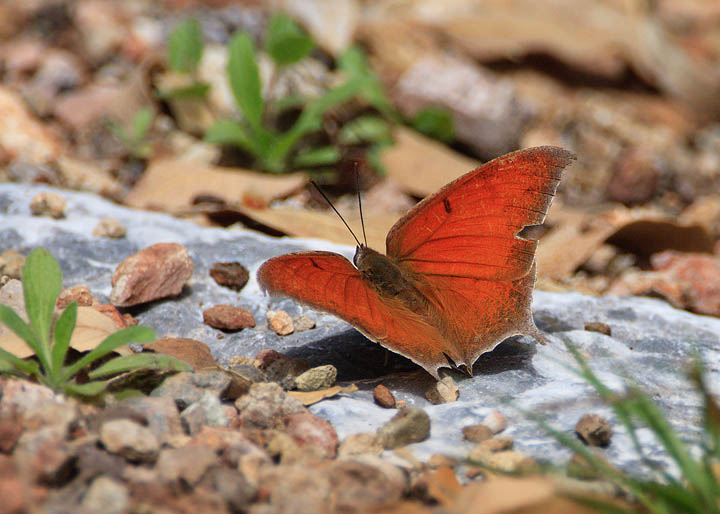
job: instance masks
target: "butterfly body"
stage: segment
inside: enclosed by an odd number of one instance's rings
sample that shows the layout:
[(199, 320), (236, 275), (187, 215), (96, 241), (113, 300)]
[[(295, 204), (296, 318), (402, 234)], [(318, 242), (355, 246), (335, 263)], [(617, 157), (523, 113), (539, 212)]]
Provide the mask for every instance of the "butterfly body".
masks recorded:
[(303, 252), (279, 256), (264, 263), (258, 271), (259, 284), (271, 293), (288, 296), (343, 318), (371, 339), (419, 364), (437, 378), (439, 368), (451, 365), (464, 367), (469, 371), (477, 358), (510, 336), (519, 334), (538, 335), (530, 310), (535, 275), (534, 254), (537, 242), (516, 236), (523, 227), (542, 223), (559, 181), (562, 170), (575, 156), (557, 147), (537, 147), (500, 157), (461, 177), (419, 203), (394, 225), (386, 238), (387, 256), (364, 245), (358, 246), (352, 263), (339, 254), (328, 252)]

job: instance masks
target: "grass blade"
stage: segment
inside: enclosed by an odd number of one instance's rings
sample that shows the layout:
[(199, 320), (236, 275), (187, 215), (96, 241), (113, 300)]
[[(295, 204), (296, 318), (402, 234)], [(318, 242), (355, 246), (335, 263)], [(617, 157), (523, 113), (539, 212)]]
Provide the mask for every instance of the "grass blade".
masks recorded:
[(70, 343), (72, 334), (76, 324), (78, 307), (77, 302), (73, 302), (66, 308), (55, 323), (54, 332), (54, 344), (52, 348), (52, 354), (51, 367), (49, 373), (53, 380), (59, 377)]
[[(28, 375), (39, 375), (39, 369), (37, 363), (33, 361), (29, 361), (19, 358), (3, 349), (0, 349), (0, 361), (7, 363), (22, 372)], [(6, 365), (2, 371), (8, 370), (7, 369)]]
[(42, 248), (37, 248), (30, 253), (23, 268), (22, 279), (26, 310), (30, 323), (37, 337), (39, 344), (39, 351), (35, 352), (46, 371), (50, 365), (50, 330), (56, 301), (62, 288), (62, 275), (58, 264), (54, 257), (46, 250)]
[(227, 70), (231, 88), (237, 104), (243, 113), (253, 131), (257, 133), (262, 132), (262, 118), (264, 107), (258, 65), (256, 60), (254, 46), (248, 34), (238, 31), (232, 38), (229, 44), (229, 57)]
[(18, 337), (24, 341), (37, 356), (41, 351), (41, 345), (35, 333), (32, 329), (14, 310), (9, 307), (4, 305), (0, 305), (0, 321), (13, 331)]
[(93, 379), (105, 377), (129, 371), (141, 369), (163, 369), (183, 371), (188, 371), (192, 370), (190, 365), (171, 356), (151, 353), (137, 354), (117, 357), (107, 362), (98, 368), (89, 373), (89, 377)]
[(114, 333), (106, 338), (94, 349), (73, 364), (65, 368), (60, 378), (61, 381), (66, 381), (87, 365), (98, 359), (103, 357), (117, 348), (131, 342), (153, 342), (156, 338), (154, 331), (148, 327), (138, 326), (134, 326), (125, 328)]
[(78, 384), (74, 382), (65, 383), (63, 387), (65, 393), (70, 395), (83, 396), (89, 397), (98, 395), (104, 391), (107, 385), (106, 382), (97, 381), (82, 384)]

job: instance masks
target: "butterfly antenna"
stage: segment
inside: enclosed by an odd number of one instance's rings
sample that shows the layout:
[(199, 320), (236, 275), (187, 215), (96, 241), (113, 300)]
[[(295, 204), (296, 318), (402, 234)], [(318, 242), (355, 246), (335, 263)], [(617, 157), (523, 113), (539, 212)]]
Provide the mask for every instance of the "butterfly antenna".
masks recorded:
[(311, 183), (317, 190), (322, 196), (328, 204), (338, 216), (344, 224), (351, 234), (355, 240), (358, 246), (362, 246), (362, 245), (348, 224), (332, 203), (322, 190), (316, 183), (314, 180), (310, 180)]
[(356, 189), (358, 200), (359, 208), (359, 212), (361, 223), (364, 241), (366, 248), (367, 246), (367, 241), (365, 228), (364, 221), (359, 184), (358, 161), (354, 161), (354, 167), (356, 183)]

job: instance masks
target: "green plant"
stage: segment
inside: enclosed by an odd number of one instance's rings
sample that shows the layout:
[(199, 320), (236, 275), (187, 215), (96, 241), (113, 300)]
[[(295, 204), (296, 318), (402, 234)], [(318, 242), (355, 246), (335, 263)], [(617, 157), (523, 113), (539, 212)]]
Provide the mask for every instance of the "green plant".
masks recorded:
[(151, 154), (151, 146), (147, 138), (148, 133), (152, 125), (154, 117), (154, 111), (150, 108), (146, 107), (141, 109), (136, 112), (131, 121), (128, 131), (118, 123), (110, 121), (109, 127), (112, 132), (120, 141), (132, 157), (141, 160), (149, 158)]
[[(239, 31), (232, 38), (229, 45), (228, 77), (236, 103), (243, 115), (243, 120), (219, 120), (206, 132), (205, 139), (213, 143), (235, 145), (247, 152), (256, 160), (259, 167), (269, 172), (278, 173), (286, 171), (291, 166), (313, 166), (333, 164), (340, 159), (340, 152), (332, 146), (309, 147), (298, 151), (299, 144), (305, 136), (322, 129), (324, 116), (327, 111), (356, 97), (363, 98), (367, 97), (368, 103), (382, 112), (391, 110), (377, 79), (367, 67), (361, 51), (351, 47), (339, 61), (338, 66), (346, 73), (346, 80), (341, 84), (328, 90), (321, 96), (307, 101), (297, 118), (287, 130), (280, 131), (270, 123), (268, 113), (278, 112), (280, 107), (299, 104), (297, 98), (280, 99), (270, 106), (263, 95), (255, 47), (248, 34)], [(278, 69), (295, 63), (307, 56), (314, 47), (312, 40), (287, 16), (279, 14), (272, 17), (268, 26), (264, 49), (273, 60)], [(375, 123), (387, 123), (378, 117)]]
[[(682, 513), (720, 513), (720, 484), (717, 472), (720, 461), (720, 409), (706, 387), (703, 367), (697, 358), (690, 375), (703, 399), (703, 436), (700, 442), (700, 457), (695, 457), (651, 398), (634, 385), (628, 385), (625, 392), (620, 394), (613, 391), (604, 384), (591, 369), (587, 362), (573, 346), (566, 342), (567, 347), (579, 367), (573, 370), (591, 384), (600, 397), (610, 405), (630, 437), (636, 451), (648, 468), (656, 474), (654, 479), (634, 477), (608, 464), (605, 460), (598, 457), (574, 437), (553, 428), (538, 415), (524, 412), (558, 441), (581, 456), (598, 475), (614, 482), (632, 494), (645, 511), (659, 514)], [(661, 468), (647, 458), (637, 431), (642, 427), (648, 427), (680, 471), (679, 478)], [(577, 500), (599, 509), (615, 512), (635, 512), (621, 509), (612, 503), (578, 497)]]
[(150, 328), (139, 326), (127, 327), (108, 336), (95, 348), (74, 362), (66, 364), (72, 334), (76, 324), (78, 308), (76, 301), (69, 305), (53, 323), (54, 308), (62, 287), (62, 276), (58, 263), (51, 254), (40, 247), (31, 252), (23, 269), (22, 280), (26, 313), (29, 320), (29, 325), (13, 309), (0, 304), (0, 321), (6, 325), (31, 348), (37, 360), (24, 360), (0, 348), (0, 371), (34, 378), (57, 391), (84, 396), (93, 396), (103, 392), (107, 384), (101, 379), (126, 371), (141, 369), (170, 369), (185, 370), (190, 368), (187, 364), (168, 356), (148, 353), (137, 354), (113, 358), (88, 373), (90, 381), (79, 384), (75, 379), (78, 372), (106, 356), (117, 348), (131, 342), (150, 342), (155, 340), (155, 334)]
[(192, 98), (200, 98), (205, 96), (209, 89), (209, 84), (198, 80), (196, 76), (198, 66), (203, 54), (204, 44), (202, 33), (199, 23), (194, 18), (188, 18), (177, 24), (168, 37), (167, 50), (167, 60), (169, 68), (176, 73), (189, 75), (191, 80), (189, 85), (158, 91), (158, 97), (165, 99)]
[(442, 142), (447, 143), (454, 139), (454, 126), (452, 116), (446, 109), (438, 107), (426, 107), (418, 112), (412, 120), (412, 127), (419, 132)]

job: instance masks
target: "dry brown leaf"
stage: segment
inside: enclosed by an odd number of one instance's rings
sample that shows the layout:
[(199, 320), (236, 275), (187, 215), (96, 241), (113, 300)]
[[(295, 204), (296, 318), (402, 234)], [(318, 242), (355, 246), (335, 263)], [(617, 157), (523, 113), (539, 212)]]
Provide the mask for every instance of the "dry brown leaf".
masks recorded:
[(395, 144), (381, 154), (382, 163), (388, 175), (405, 191), (416, 196), (423, 197), (433, 193), (451, 181), (478, 167), (480, 163), (451, 150), (447, 146), (404, 127), (397, 127), (394, 132)]
[(357, 391), (358, 387), (354, 384), (346, 386), (334, 386), (327, 389), (307, 392), (297, 391), (290, 391), (287, 393), (306, 406), (311, 405), (320, 401), (337, 395), (338, 394), (348, 394)]
[(143, 345), (144, 350), (150, 351), (162, 354), (169, 355), (187, 363), (195, 370), (209, 367), (213, 367), (217, 365), (208, 346), (202, 342), (186, 338), (175, 338), (165, 337), (154, 342)]
[(669, 249), (681, 251), (713, 253), (713, 239), (704, 227), (697, 225), (683, 225), (669, 219), (660, 212), (648, 209), (630, 209), (620, 206), (601, 213), (590, 213), (557, 204), (550, 209), (546, 223), (553, 227), (540, 241), (536, 254), (538, 275), (554, 278), (564, 278), (569, 276), (580, 266), (603, 244), (608, 243), (644, 258), (653, 253)]
[(193, 200), (200, 195), (209, 195), (223, 200), (230, 205), (239, 204), (245, 195), (249, 195), (266, 204), (275, 199), (284, 197), (301, 187), (308, 181), (305, 173), (295, 173), (283, 175), (272, 175), (255, 172), (239, 168), (226, 168), (199, 164), (196, 162), (172, 159), (163, 159), (152, 162), (134, 188), (124, 199), (126, 204), (134, 207), (155, 209), (170, 212), (182, 211), (191, 207)]
[[(77, 322), (71, 338), (70, 346), (79, 352), (83, 352), (91, 350), (98, 346), (105, 338), (119, 329), (111, 318), (99, 312), (94, 307), (78, 307)], [(25, 358), (34, 354), (27, 344), (13, 333), (8, 330), (0, 334), (0, 348), (5, 350), (20, 358)], [(115, 349), (118, 354), (125, 355), (133, 353), (127, 345)]]
[[(330, 211), (317, 211), (287, 207), (282, 207), (263, 209), (253, 209), (245, 207), (238, 207), (237, 211), (250, 218), (266, 226), (286, 234), (297, 237), (320, 238), (340, 244), (352, 245), (356, 244), (352, 236), (334, 213)], [(366, 233), (369, 246), (380, 251), (385, 251), (385, 239), (388, 231), (399, 218), (398, 214), (377, 214), (364, 215)], [(356, 234), (361, 235), (359, 215), (346, 216), (346, 220), (351, 227), (355, 227)]]

